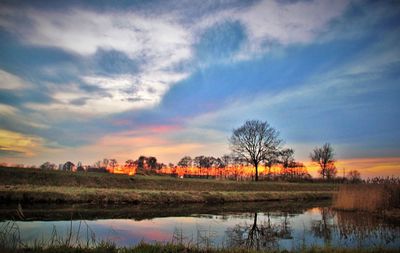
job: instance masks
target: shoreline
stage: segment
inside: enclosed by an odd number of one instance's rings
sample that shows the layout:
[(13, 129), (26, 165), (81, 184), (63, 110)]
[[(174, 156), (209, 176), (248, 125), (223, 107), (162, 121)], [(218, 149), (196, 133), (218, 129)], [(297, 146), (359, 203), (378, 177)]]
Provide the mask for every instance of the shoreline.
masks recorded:
[(223, 203), (246, 202), (287, 201), (305, 200), (309, 201), (316, 200), (326, 200), (332, 198), (334, 191), (249, 191), (191, 191), (145, 190), (110, 188), (99, 188), (46, 186), (28, 185), (0, 185), (0, 201), (3, 203), (22, 203), (26, 204), (39, 203), (67, 203), (72, 204), (76, 203), (99, 204), (152, 204), (159, 203), (163, 204), (194, 203)]

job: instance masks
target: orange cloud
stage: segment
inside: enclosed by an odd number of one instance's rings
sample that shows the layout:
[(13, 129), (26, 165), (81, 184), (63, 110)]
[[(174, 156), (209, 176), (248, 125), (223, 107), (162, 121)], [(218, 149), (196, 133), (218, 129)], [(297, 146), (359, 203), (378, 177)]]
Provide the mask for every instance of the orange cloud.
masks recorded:
[(18, 153), (27, 156), (32, 156), (36, 154), (42, 146), (43, 140), (40, 138), (26, 135), (16, 132), (0, 129), (0, 151), (13, 152)]

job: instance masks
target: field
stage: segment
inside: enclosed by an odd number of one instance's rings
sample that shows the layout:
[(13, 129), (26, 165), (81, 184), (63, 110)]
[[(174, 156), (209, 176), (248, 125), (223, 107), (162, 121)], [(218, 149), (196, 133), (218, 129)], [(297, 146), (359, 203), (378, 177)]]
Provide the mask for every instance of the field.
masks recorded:
[(206, 179), (182, 179), (165, 176), (132, 176), (112, 174), (56, 171), (44, 171), (35, 169), (7, 168), (0, 168), (0, 202), (47, 203), (66, 203), (212, 203), (287, 200), (311, 200), (331, 198), (336, 189), (336, 185), (325, 183), (297, 183), (275, 182), (256, 182), (246, 181), (240, 182), (224, 180)]

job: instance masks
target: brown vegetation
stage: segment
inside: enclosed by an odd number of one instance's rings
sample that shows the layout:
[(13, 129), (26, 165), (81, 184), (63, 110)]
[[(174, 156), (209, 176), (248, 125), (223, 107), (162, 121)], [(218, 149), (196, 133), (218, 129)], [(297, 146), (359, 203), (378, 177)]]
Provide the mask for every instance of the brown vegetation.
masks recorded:
[(261, 182), (257, 183), (249, 181), (211, 180), (203, 179), (187, 178), (181, 179), (168, 176), (140, 176), (142, 175), (131, 176), (108, 173), (93, 173), (81, 172), (59, 171), (45, 171), (37, 169), (19, 168), (10, 168), (0, 167), (0, 185), (58, 186), (94, 188), (132, 189), (139, 190), (196, 191), (332, 191), (336, 190), (336, 185), (328, 183), (298, 183), (276, 182)]
[(334, 199), (333, 206), (338, 209), (347, 210), (357, 210), (368, 211), (372, 212), (377, 211), (387, 210), (395, 208), (400, 208), (400, 185), (390, 184), (379, 185), (377, 184), (358, 184), (354, 185), (341, 185), (337, 194)]

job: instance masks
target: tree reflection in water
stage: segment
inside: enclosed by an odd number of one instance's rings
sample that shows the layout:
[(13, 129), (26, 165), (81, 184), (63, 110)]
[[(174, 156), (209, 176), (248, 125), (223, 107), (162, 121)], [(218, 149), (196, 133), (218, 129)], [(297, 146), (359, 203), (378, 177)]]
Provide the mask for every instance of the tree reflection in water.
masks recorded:
[[(390, 244), (395, 247), (399, 244), (400, 232), (400, 223), (389, 223), (381, 217), (381, 218), (369, 214), (354, 212), (350, 212), (336, 211), (330, 208), (318, 208), (320, 216), (315, 221), (315, 218), (304, 232), (303, 237), (322, 239), (324, 245), (359, 247), (380, 246), (386, 246)], [(228, 247), (241, 248), (249, 248), (259, 250), (273, 250), (279, 248), (279, 243), (283, 240), (293, 240), (291, 245), (297, 245), (301, 246), (302, 238), (297, 234), (297, 238), (293, 236), (296, 229), (292, 227), (291, 221), (287, 213), (279, 213), (278, 217), (274, 214), (273, 218), (282, 217), (278, 221), (271, 219), (271, 213), (266, 213), (262, 221), (258, 220), (260, 215), (255, 213), (251, 223), (238, 224), (231, 228), (228, 228), (225, 232), (227, 238), (226, 243)]]
[(312, 222), (311, 230), (315, 237), (322, 238), (325, 244), (331, 244), (332, 238), (334, 234), (337, 234), (338, 240), (346, 244), (354, 244), (359, 247), (364, 246), (382, 246), (396, 242), (400, 235), (400, 228), (398, 222), (389, 222), (385, 221), (384, 217), (380, 217), (366, 213), (342, 211), (335, 211), (330, 208), (319, 208), (321, 216), (321, 220), (317, 220)]
[(232, 228), (226, 231), (227, 239), (228, 237), (227, 243), (229, 247), (238, 248), (236, 247), (245, 248), (251, 248), (259, 250), (262, 249), (274, 249), (278, 248), (278, 239), (292, 239), (290, 224), (289, 222), (287, 213), (284, 214), (284, 218), (282, 222), (275, 224), (271, 222), (271, 218), (270, 213), (267, 213), (267, 219), (260, 223), (258, 223), (257, 217), (258, 217), (257, 213), (254, 213), (254, 219), (252, 224), (238, 224)]
[(371, 215), (365, 213), (349, 212), (340, 211), (336, 213), (339, 234), (340, 238), (348, 241), (355, 240), (360, 247), (365, 241), (380, 241), (380, 244), (384, 245), (395, 242), (396, 239), (400, 238), (400, 225), (398, 220), (389, 222), (384, 220), (386, 219), (382, 215), (382, 217)]
[(312, 222), (311, 227), (311, 231), (314, 233), (315, 237), (321, 238), (325, 241), (324, 242), (326, 245), (331, 244), (332, 237), (332, 233), (335, 228), (335, 226), (333, 222), (334, 213), (332, 209), (328, 208), (319, 208), (319, 209), (321, 216), (321, 220), (317, 220)]

